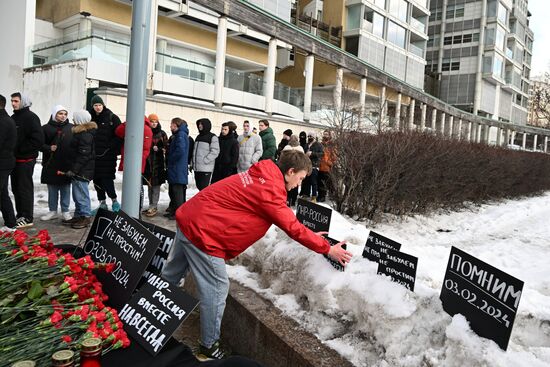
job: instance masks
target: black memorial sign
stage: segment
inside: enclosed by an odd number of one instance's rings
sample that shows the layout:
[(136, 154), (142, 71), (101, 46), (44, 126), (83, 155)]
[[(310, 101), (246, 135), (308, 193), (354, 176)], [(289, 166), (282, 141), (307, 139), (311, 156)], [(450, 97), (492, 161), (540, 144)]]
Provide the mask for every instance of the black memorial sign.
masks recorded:
[(370, 232), (363, 251), (362, 256), (370, 261), (379, 262), (382, 256), (384, 256), (387, 249), (399, 251), (402, 245), (373, 231)]
[(152, 233), (160, 240), (160, 245), (158, 248), (144, 274), (144, 277), (148, 277), (149, 273), (160, 275), (169, 253), (175, 239), (175, 232), (156, 225), (151, 223), (146, 222), (139, 220), (140, 223)]
[(159, 245), (160, 240), (147, 230), (138, 222), (122, 211), (115, 213), (106, 210), (100, 209), (96, 215), (85, 244), (83, 250), (86, 255), (90, 255), (95, 262), (114, 263), (116, 268), (110, 273), (98, 272), (97, 276), (109, 298), (109, 304), (119, 310), (130, 298)]
[(399, 251), (387, 248), (382, 248), (377, 273), (389, 276), (393, 281), (402, 285), (411, 291), (414, 291), (417, 264), (418, 258)]
[(119, 317), (124, 324), (125, 331), (151, 354), (156, 355), (193, 310), (199, 302), (176, 286), (170, 284), (157, 275), (150, 274), (146, 282), (132, 297), (128, 303), (123, 306), (119, 313)]
[[(338, 261), (333, 260), (331, 257), (326, 254), (322, 254), (327, 260), (335, 269), (343, 272), (345, 269), (345, 267), (341, 265)], [(323, 236), (327, 239), (331, 246), (333, 246), (340, 242), (330, 237), (326, 236)], [(346, 249), (346, 245), (344, 244), (343, 243), (342, 248)]]
[(303, 199), (299, 199), (297, 203), (296, 216), (299, 221), (314, 232), (320, 232), (318, 231), (328, 232), (329, 230), (332, 212), (331, 209), (311, 202)]
[(453, 246), (451, 250), (440, 297), (444, 310), (452, 316), (459, 313), (465, 316), (474, 332), (481, 336), (495, 341), (503, 350), (507, 349), (508, 344), (522, 292), (524, 282), (468, 254)]

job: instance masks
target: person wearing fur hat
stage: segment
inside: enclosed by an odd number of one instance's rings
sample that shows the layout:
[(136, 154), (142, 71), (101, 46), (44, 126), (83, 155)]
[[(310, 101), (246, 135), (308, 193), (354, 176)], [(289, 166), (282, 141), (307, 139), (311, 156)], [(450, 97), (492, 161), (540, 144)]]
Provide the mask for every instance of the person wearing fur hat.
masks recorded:
[(115, 130), (121, 123), (120, 118), (109, 109), (105, 105), (101, 97), (96, 94), (91, 100), (92, 108), (88, 110), (92, 117), (92, 121), (97, 123), (97, 132), (95, 141), (96, 157), (95, 170), (93, 179), (95, 188), (97, 193), (97, 197), (100, 202), (100, 208), (107, 209), (106, 195), (112, 200), (112, 211), (117, 212), (120, 208), (120, 204), (117, 200), (117, 194), (115, 190), (114, 182), (116, 169), (117, 157), (120, 153), (122, 142), (115, 134)]
[(34, 189), (33, 176), (34, 168), (40, 149), (44, 143), (44, 136), (40, 120), (37, 115), (30, 110), (32, 103), (29, 97), (18, 92), (11, 95), (11, 102), (14, 112), (12, 117), (16, 124), (17, 128), (17, 140), (15, 150), (16, 165), (11, 174), (11, 186), (15, 201), (17, 222), (17, 228), (25, 228), (33, 225), (34, 193)]
[(279, 144), (278, 145), (276, 156), (277, 161), (278, 160), (282, 151), (287, 145), (293, 133), (291, 129), (288, 129), (283, 132), (283, 136)]
[(91, 116), (87, 110), (80, 110), (73, 113), (73, 122), (75, 126), (72, 129), (73, 137), (71, 141), (71, 158), (70, 170), (65, 172), (65, 176), (71, 179), (73, 200), (75, 203), (75, 210), (73, 218), (69, 220), (63, 220), (63, 224), (69, 224), (72, 228), (79, 229), (88, 227), (92, 220), (91, 205), (88, 186), (94, 176), (95, 166), (95, 137), (98, 130), (98, 126), (95, 122), (91, 121)]
[(73, 125), (68, 121), (68, 110), (61, 105), (57, 105), (52, 109), (52, 113), (48, 123), (42, 127), (44, 135), (44, 143), (41, 149), (42, 153), (42, 162), (41, 183), (46, 184), (48, 189), (48, 202), (49, 212), (39, 219), (47, 221), (58, 217), (58, 202), (60, 202), (62, 215), (63, 220), (70, 220), (71, 216), (69, 212), (70, 198), (70, 185), (71, 181), (68, 177), (57, 174), (58, 170), (64, 172), (70, 169), (71, 160), (70, 145), (72, 138), (72, 129)]

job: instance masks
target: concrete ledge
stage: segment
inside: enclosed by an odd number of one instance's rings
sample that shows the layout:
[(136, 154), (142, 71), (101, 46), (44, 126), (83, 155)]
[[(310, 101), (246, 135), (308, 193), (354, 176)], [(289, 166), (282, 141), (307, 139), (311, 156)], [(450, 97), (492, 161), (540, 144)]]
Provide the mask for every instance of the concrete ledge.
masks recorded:
[(234, 353), (254, 359), (268, 367), (353, 367), (351, 363), (329, 347), (323, 344), (313, 335), (304, 330), (297, 322), (285, 316), (270, 302), (262, 298), (252, 290), (232, 281), (222, 324), (222, 342), (231, 347)]

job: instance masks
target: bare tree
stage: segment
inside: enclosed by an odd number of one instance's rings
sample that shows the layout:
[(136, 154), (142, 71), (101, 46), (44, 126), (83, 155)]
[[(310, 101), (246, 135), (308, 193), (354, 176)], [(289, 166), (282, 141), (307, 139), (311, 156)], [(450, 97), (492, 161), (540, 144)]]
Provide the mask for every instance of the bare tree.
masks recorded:
[(532, 87), (530, 113), (531, 111), (531, 120), (529, 124), (546, 128), (550, 128), (550, 73), (545, 73), (544, 77), (539, 80), (535, 80)]

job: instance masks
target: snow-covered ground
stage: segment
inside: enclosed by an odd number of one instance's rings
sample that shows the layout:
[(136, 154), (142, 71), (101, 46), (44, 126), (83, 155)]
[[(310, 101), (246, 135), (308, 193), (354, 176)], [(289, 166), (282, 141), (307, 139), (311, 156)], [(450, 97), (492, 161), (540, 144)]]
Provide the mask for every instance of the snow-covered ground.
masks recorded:
[[(338, 272), (321, 256), (315, 254), (291, 240), (278, 228), (272, 227), (264, 238), (244, 253), (228, 270), (232, 278), (255, 289), (327, 344), (359, 366), (550, 366), (550, 268), (548, 264), (550, 252), (550, 192), (540, 196), (485, 205), (466, 211), (396, 220), (370, 228), (333, 212), (329, 236), (339, 240), (348, 240), (348, 249), (355, 254), (344, 273)], [(442, 308), (439, 297), (451, 246), (455, 246), (525, 282), (524, 288), (508, 350), (504, 352), (493, 341), (479, 337), (471, 331), (465, 318), (460, 315), (451, 318)], [(377, 275), (377, 264), (362, 258), (361, 254), (370, 229), (402, 243), (402, 251), (418, 257), (417, 277), (414, 293), (382, 276)]]
[[(230, 277), (254, 289), (326, 343), (358, 366), (534, 366), (550, 366), (550, 222), (550, 192), (540, 196), (473, 207), (470, 211), (447, 213), (390, 221), (372, 228), (333, 212), (329, 236), (348, 242), (348, 249), (355, 254), (344, 273), (338, 272), (322, 257), (297, 244), (276, 227), (272, 227), (264, 237), (227, 267)], [(459, 315), (451, 318), (442, 308), (439, 296), (451, 246), (455, 246), (525, 282), (508, 349), (505, 353), (492, 341), (480, 337), (471, 331), (465, 318)], [(382, 276), (377, 275), (377, 264), (362, 258), (361, 254), (370, 229), (403, 244), (400, 250), (418, 257), (417, 277), (414, 293)], [(35, 171), (35, 218), (47, 212), (47, 187), (40, 184), (40, 164)], [(161, 210), (168, 202), (167, 189), (163, 187), (161, 194)], [(197, 193), (191, 176), (188, 198)], [(92, 208), (98, 205), (95, 193), (91, 186)], [(119, 194), (122, 177), (119, 173), (116, 183)]]

